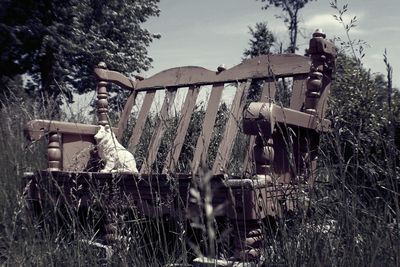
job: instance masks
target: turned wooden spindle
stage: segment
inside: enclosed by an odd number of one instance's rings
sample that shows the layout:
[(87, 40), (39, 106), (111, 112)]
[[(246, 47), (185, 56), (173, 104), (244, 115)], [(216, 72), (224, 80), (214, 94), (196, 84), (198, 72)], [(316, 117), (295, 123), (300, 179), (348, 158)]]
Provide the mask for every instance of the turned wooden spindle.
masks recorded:
[[(310, 69), (310, 73), (307, 82), (307, 87), (306, 98), (304, 104), (304, 111), (307, 113), (316, 115), (317, 111), (316, 106), (317, 108), (318, 101), (321, 96), (322, 80), (324, 75), (323, 73), (324, 65), (326, 57), (322, 54), (311, 50), (311, 61), (312, 61)], [(325, 35), (321, 30), (317, 29), (313, 34), (313, 38), (318, 38), (325, 39)]]
[(261, 250), (265, 237), (261, 228), (261, 220), (236, 220), (232, 223), (235, 225), (235, 233), (233, 242), (234, 246), (234, 258), (241, 260), (255, 260), (259, 258), (261, 254)]
[[(104, 126), (108, 124), (108, 96), (107, 87), (106, 87), (108, 83), (105, 81), (99, 80), (97, 86), (97, 106), (98, 120), (98, 124)], [(101, 68), (106, 69), (108, 68), (104, 62), (100, 62), (97, 66), (97, 68)]]
[(50, 134), (49, 132), (48, 147), (47, 155), (48, 157), (48, 166), (47, 170), (52, 171), (57, 171), (61, 170), (61, 163), (62, 157), (60, 141), (60, 135), (56, 132), (51, 132)]
[(254, 151), (254, 156), (256, 171), (256, 177), (260, 178), (264, 178), (268, 177), (272, 174), (273, 170), (272, 171), (273, 166), (274, 156), (273, 139), (271, 138), (264, 138), (268, 140), (264, 140), (262, 136), (258, 135), (255, 140)]
[[(304, 111), (307, 113), (317, 115), (317, 105), (319, 100), (321, 96), (321, 91), (323, 84), (324, 70), (324, 66), (326, 63), (326, 56), (320, 51), (315, 50), (310, 42), (310, 51), (312, 63), (310, 69), (309, 77), (307, 81), (307, 86), (306, 97), (304, 105)], [(314, 41), (318, 39), (325, 39), (326, 36), (321, 29), (317, 29), (313, 34)]]

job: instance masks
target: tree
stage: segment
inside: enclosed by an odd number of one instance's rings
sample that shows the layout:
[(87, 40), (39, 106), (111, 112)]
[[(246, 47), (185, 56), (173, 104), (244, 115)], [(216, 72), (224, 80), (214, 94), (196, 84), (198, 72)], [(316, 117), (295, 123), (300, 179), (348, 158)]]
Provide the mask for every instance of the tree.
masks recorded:
[[(158, 0), (61, 0), (0, 0), (1, 9), (0, 14), (0, 44), (2, 48), (0, 52), (0, 69), (1, 81), (7, 77), (11, 78), (19, 74), (26, 74), (31, 82), (27, 88), (35, 97), (42, 96), (46, 101), (53, 99), (60, 103), (63, 95), (72, 103), (72, 92), (82, 93), (94, 88), (92, 71), (95, 65), (101, 61), (106, 62), (109, 68), (124, 72), (137, 72), (148, 69), (152, 61), (147, 52), (147, 47), (153, 39), (159, 37), (142, 28), (142, 24), (150, 17), (159, 15)], [(7, 89), (3, 85), (2, 90)]]
[[(252, 36), (249, 42), (249, 48), (244, 51), (243, 56), (251, 58), (262, 55), (270, 54), (272, 48), (276, 43), (276, 39), (272, 32), (269, 30), (266, 22), (262, 22), (260, 23), (256, 23), (255, 28), (249, 27), (249, 32)], [(289, 106), (290, 96), (290, 90), (287, 85), (286, 81), (283, 79), (276, 83), (279, 89), (277, 90), (275, 100), (285, 106)], [(249, 98), (253, 101), (258, 101), (260, 97), (261, 91), (261, 85), (260, 81), (253, 81), (250, 88), (249, 93)]]
[[(272, 32), (269, 30), (266, 22), (261, 22), (256, 24), (254, 28), (249, 26), (249, 32), (251, 35), (249, 42), (249, 48), (244, 50), (243, 55), (246, 58), (252, 58), (257, 56), (269, 54), (271, 53), (271, 49), (275, 43), (276, 39)], [(252, 83), (249, 92), (249, 99), (256, 101), (259, 99), (261, 90), (261, 83), (258, 81), (252, 81)]]
[(268, 9), (269, 7), (274, 6), (282, 9), (283, 15), (276, 17), (282, 18), (287, 25), (289, 31), (290, 43), (287, 51), (291, 53), (295, 53), (297, 49), (297, 38), (299, 31), (299, 11), (309, 2), (314, 0), (261, 0), (261, 2), (266, 2), (264, 9)]
[(243, 56), (252, 58), (257, 56), (271, 53), (271, 49), (275, 43), (276, 39), (272, 32), (269, 30), (266, 22), (261, 22), (256, 24), (254, 28), (249, 26), (249, 32), (252, 36), (249, 42), (250, 48), (244, 50)]

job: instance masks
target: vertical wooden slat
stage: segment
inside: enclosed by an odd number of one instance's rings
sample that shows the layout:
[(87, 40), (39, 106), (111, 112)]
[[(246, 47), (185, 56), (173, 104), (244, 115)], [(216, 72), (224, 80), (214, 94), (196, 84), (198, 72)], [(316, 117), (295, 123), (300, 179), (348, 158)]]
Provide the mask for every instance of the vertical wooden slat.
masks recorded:
[(177, 90), (177, 88), (166, 90), (166, 93), (162, 107), (159, 113), (160, 114), (158, 124), (156, 129), (154, 133), (151, 138), (148, 150), (148, 155), (146, 161), (142, 165), (140, 172), (141, 174), (149, 172), (153, 163), (155, 162), (162, 138), (167, 126), (167, 121), (169, 117), (169, 113), (170, 109), (173, 105)]
[(191, 86), (188, 90), (183, 107), (182, 105), (180, 120), (177, 129), (177, 134), (173, 142), (171, 149), (170, 149), (166, 159), (163, 171), (164, 174), (168, 172), (172, 173), (175, 171), (176, 163), (178, 162), (179, 158), (185, 139), (186, 135), (194, 109), (199, 92), (200, 87), (196, 86)]
[(306, 95), (306, 80), (308, 76), (306, 75), (302, 75), (298, 76), (293, 77), (293, 86), (291, 98), (290, 103), (290, 108), (296, 110), (300, 111), (304, 103)]
[(126, 127), (128, 122), (129, 116), (133, 107), (135, 103), (136, 98), (138, 93), (137, 91), (133, 91), (128, 98), (120, 117), (120, 119), (118, 125), (118, 129), (116, 135), (117, 138), (120, 142), (122, 137), (124, 131)]
[(266, 80), (264, 81), (262, 91), (259, 102), (269, 102), (275, 99), (276, 92), (277, 88), (277, 85), (278, 81), (273, 79), (271, 80)]
[(136, 124), (133, 130), (128, 146), (128, 150), (133, 154), (135, 153), (136, 147), (140, 139), (143, 129), (145, 125), (146, 119), (149, 113), (156, 91), (155, 90), (151, 90), (146, 92), (146, 94), (144, 98), (142, 106), (140, 110), (139, 115), (136, 121)]
[(202, 131), (197, 141), (195, 153), (193, 157), (192, 164), (191, 163), (193, 173), (197, 173), (198, 168), (200, 164), (204, 164), (207, 156), (208, 150), (209, 145), (211, 140), (211, 136), (213, 132), (216, 117), (219, 106), (220, 101), (224, 87), (224, 84), (214, 84), (212, 90), (209, 101), (208, 102), (207, 109), (203, 123), (202, 127)]
[[(273, 80), (268, 80), (264, 82), (260, 98), (260, 102), (269, 102), (275, 99), (276, 90), (277, 86), (277, 81)], [(249, 146), (247, 147), (247, 151), (244, 162), (243, 163), (243, 168), (244, 174), (251, 172), (251, 168), (253, 159), (253, 147), (255, 143), (255, 136), (250, 136)]]
[(242, 118), (244, 105), (246, 104), (247, 95), (251, 84), (251, 79), (246, 82), (242, 82), (237, 88), (234, 99), (231, 106), (231, 111), (226, 125), (221, 143), (220, 143), (216, 158), (213, 167), (213, 174), (218, 174), (221, 170), (225, 170), (231, 154), (234, 141), (236, 137), (238, 130), (238, 125), (241, 121)]

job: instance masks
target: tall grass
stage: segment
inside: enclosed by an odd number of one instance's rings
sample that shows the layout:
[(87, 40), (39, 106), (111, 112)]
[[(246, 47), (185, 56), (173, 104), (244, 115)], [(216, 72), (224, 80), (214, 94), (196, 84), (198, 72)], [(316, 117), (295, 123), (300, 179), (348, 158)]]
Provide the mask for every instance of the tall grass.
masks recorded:
[[(138, 266), (159, 266), (170, 263), (188, 264), (192, 259), (205, 253), (221, 257), (229, 257), (229, 236), (233, 234), (233, 225), (220, 216), (218, 208), (210, 206), (213, 191), (207, 178), (191, 191), (192, 203), (199, 207), (197, 216), (190, 225), (184, 216), (173, 219), (161, 215), (159, 219), (150, 219), (134, 209), (133, 202), (129, 210), (119, 210), (117, 201), (111, 209), (86, 211), (83, 215), (88, 222), (84, 225), (76, 207), (72, 205), (62, 212), (49, 209), (44, 217), (33, 219), (29, 215), (29, 211), (24, 194), (23, 172), (44, 168), (45, 146), (28, 146), (23, 135), (23, 127), (32, 114), (25, 105), (3, 104), (0, 115), (3, 126), (0, 130), (3, 137), (0, 142), (1, 154), (1, 181), (0, 200), (1, 232), (0, 247), (2, 264), (10, 266), (19, 265), (50, 266), (67, 265), (115, 265)], [(264, 231), (267, 237), (264, 243), (264, 256), (267, 264), (280, 264), (290, 266), (317, 266), (321, 265), (336, 266), (366, 266), (398, 265), (400, 244), (398, 197), (398, 168), (392, 165), (398, 161), (398, 151), (384, 138), (377, 141), (385, 153), (384, 165), (371, 158), (371, 154), (359, 153), (363, 144), (353, 147), (351, 151), (342, 142), (340, 130), (336, 129), (324, 137), (315, 189), (311, 195), (311, 208), (306, 212), (297, 213), (280, 220), (269, 218), (265, 220)], [(112, 220), (108, 227), (114, 227), (115, 243), (103, 247), (98, 239), (99, 226), (105, 212)], [(363, 179), (370, 179), (369, 183), (359, 184), (356, 176), (361, 172)], [(359, 161), (348, 161), (348, 153), (359, 157)], [(373, 170), (385, 170), (378, 180)]]

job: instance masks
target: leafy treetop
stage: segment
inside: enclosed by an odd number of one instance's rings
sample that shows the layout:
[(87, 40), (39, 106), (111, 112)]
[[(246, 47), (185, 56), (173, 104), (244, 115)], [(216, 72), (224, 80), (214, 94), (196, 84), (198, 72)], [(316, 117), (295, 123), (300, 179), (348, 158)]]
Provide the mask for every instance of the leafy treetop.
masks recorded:
[(266, 22), (259, 22), (261, 23), (256, 23), (255, 27), (249, 27), (249, 32), (252, 37), (249, 42), (250, 47), (243, 52), (244, 56), (252, 58), (257, 56), (271, 53), (271, 49), (275, 43), (276, 39), (272, 32), (269, 30)]
[(299, 10), (305, 7), (308, 2), (317, 1), (315, 0), (262, 0), (260, 1), (266, 3), (263, 8), (267, 9), (272, 6), (282, 9), (283, 15), (276, 17), (283, 19), (287, 26), (289, 31), (290, 37), (290, 44), (287, 51), (294, 54), (297, 49), (297, 38), (299, 30)]
[[(94, 88), (92, 71), (94, 66), (101, 61), (106, 62), (109, 68), (124, 72), (147, 70), (152, 61), (147, 52), (147, 48), (154, 38), (160, 38), (142, 27), (143, 23), (151, 16), (158, 16), (159, 12), (158, 5), (159, 0), (8, 0), (0, 0), (0, 44), (2, 48), (0, 52), (0, 77), (2, 81), (20, 74), (27, 74), (30, 82), (30, 91), (47, 99), (55, 99), (60, 103), (61, 95), (67, 96), (68, 101), (72, 103), (72, 92), (82, 93)], [(2, 91), (7, 89), (1, 86)]]

